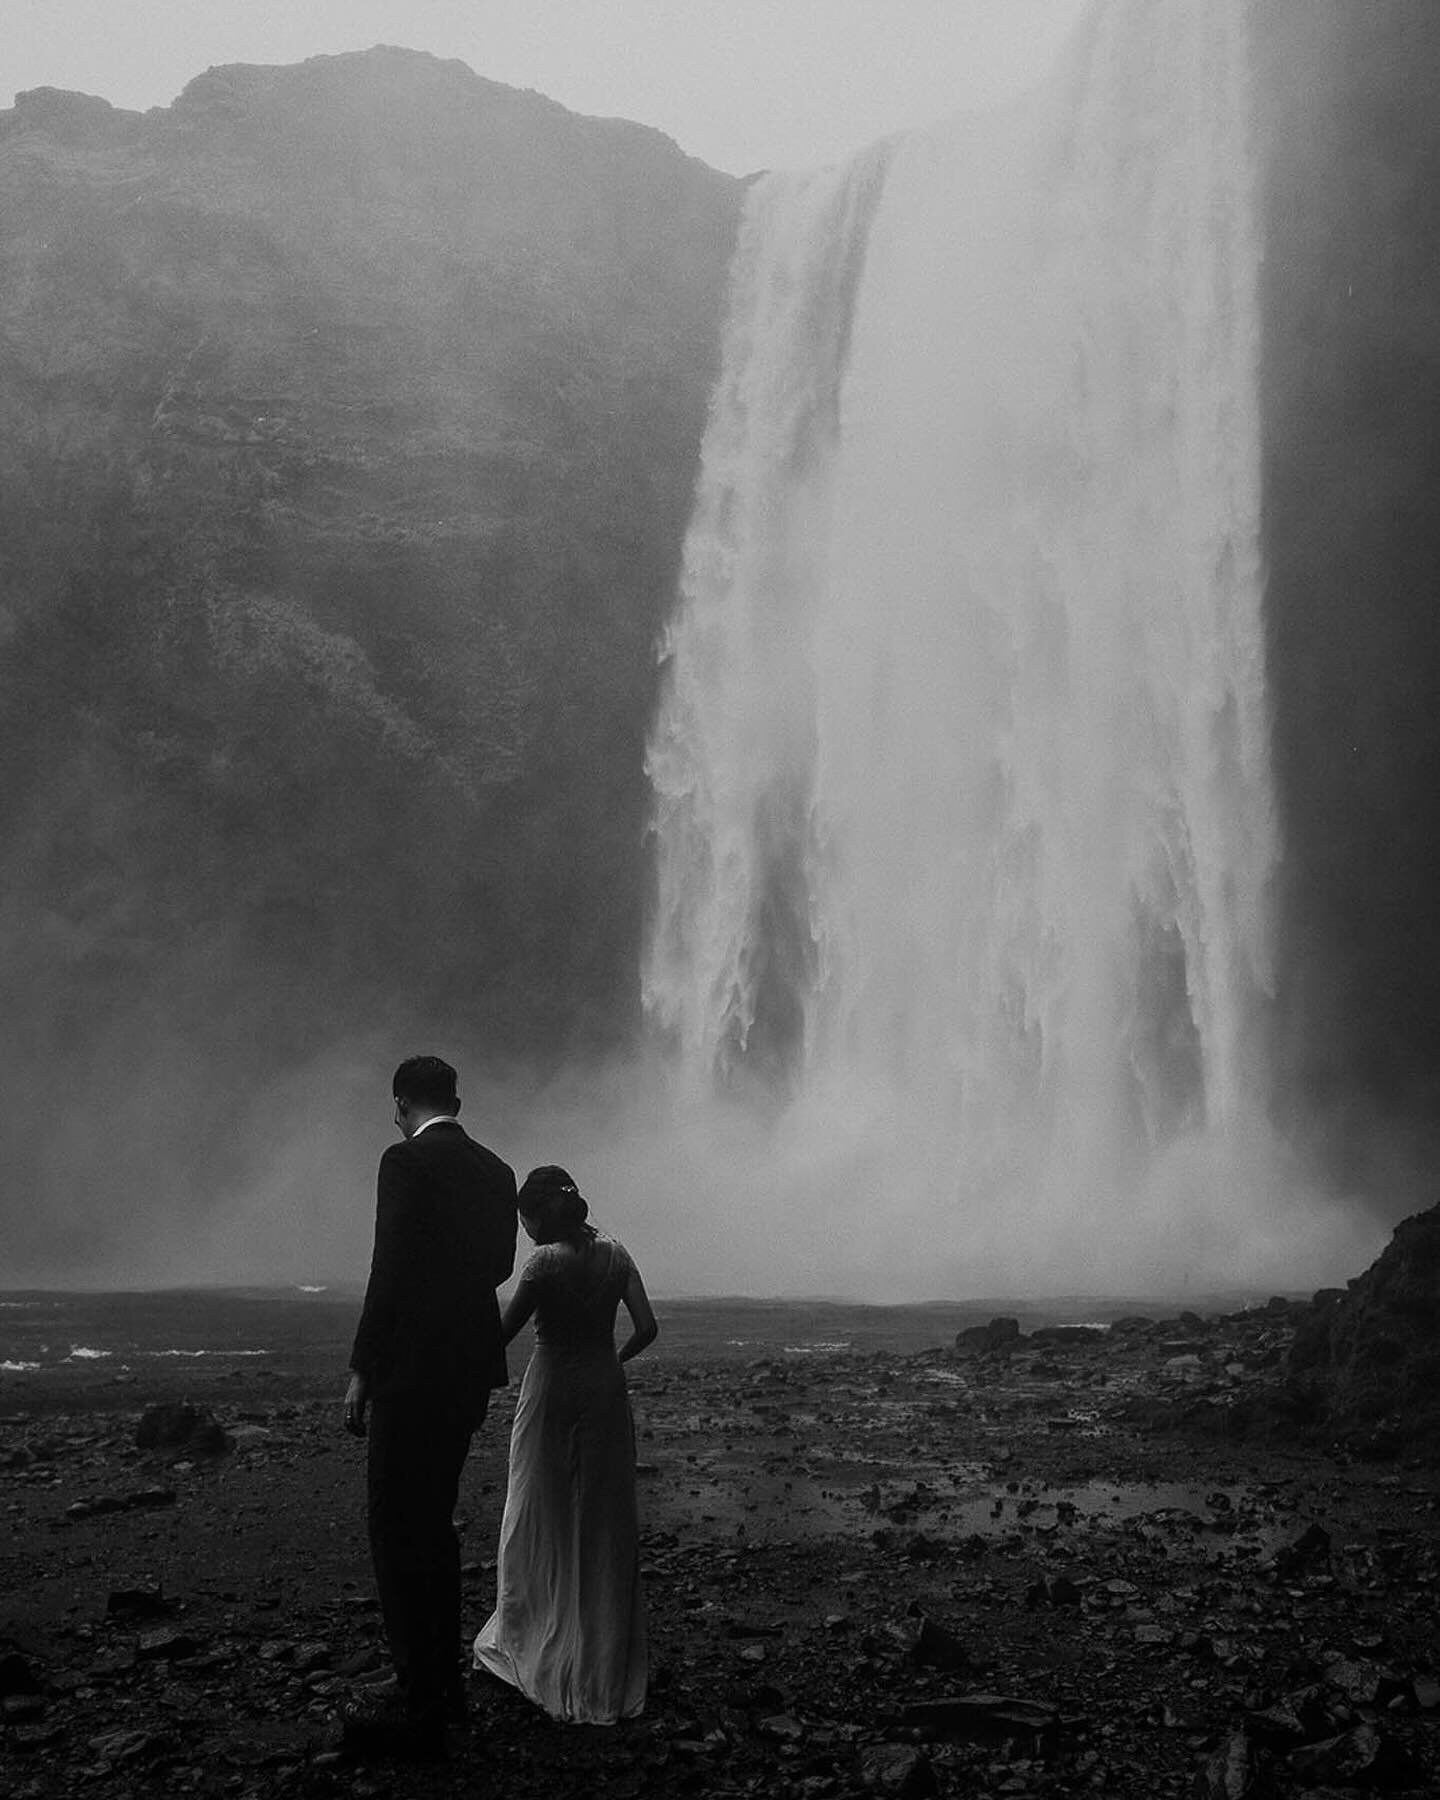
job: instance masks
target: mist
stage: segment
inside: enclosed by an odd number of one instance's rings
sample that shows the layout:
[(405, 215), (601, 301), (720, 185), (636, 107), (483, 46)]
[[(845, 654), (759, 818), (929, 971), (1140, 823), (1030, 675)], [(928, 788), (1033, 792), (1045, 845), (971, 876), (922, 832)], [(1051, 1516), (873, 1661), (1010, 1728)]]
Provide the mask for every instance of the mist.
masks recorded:
[[(0, 284), (6, 447), (0, 465), (0, 700), (5, 1283), (124, 1284), (363, 1280), (395, 1062), (434, 1049), (460, 1066), (466, 1124), (517, 1168), (563, 1162), (660, 1293), (832, 1294), (871, 1300), (1303, 1290), (1353, 1276), (1430, 1189), (1440, 1117), (1440, 998), (1435, 991), (1437, 454), (1429, 426), (1440, 403), (1434, 9), (1282, 3), (1253, 17), (1250, 134), (1185, 108), (1224, 89), (1145, 66), (1155, 27), (1125, 4), (1098, 4), (1035, 99), (891, 141), (825, 173), (742, 185), (634, 125), (586, 119), (424, 55), (390, 50), (197, 77), (173, 109), (140, 118), (78, 95), (36, 94), (0, 118), (0, 190), (19, 279)], [(819, 248), (829, 286), (772, 372), (804, 417), (748, 494), (714, 476), (758, 463), (749, 424), (701, 460), (735, 380), (736, 288), (758, 267)], [(754, 640), (756, 680), (717, 684), (725, 628), (686, 644), (686, 595), (748, 505), (797, 601)], [(681, 796), (737, 785), (726, 831), (666, 827), (666, 768)], [(705, 729), (673, 710), (677, 668), (705, 695)], [(1217, 246), (1195, 220), (1234, 221), (1245, 188), (1246, 226)]]
[[(626, 1058), (545, 1078), (531, 1071), (506, 1080), (465, 1073), (484, 1066), (484, 1047), (440, 1046), (460, 1069), (463, 1123), (518, 1171), (561, 1160), (587, 1194), (594, 1223), (627, 1243), (655, 1294), (858, 1297), (876, 1303), (931, 1299), (1255, 1295), (1335, 1284), (1374, 1256), (1385, 1230), (1344, 1195), (1320, 1191), (1295, 1158), (1279, 1158), (1268, 1140), (1226, 1157), (1225, 1179), (1246, 1178), (1244, 1240), (1235, 1235), (1236, 1200), (1194, 1147), (1178, 1149), (1154, 1179), (1148, 1211), (1137, 1215), (1129, 1196), (1072, 1193), (1069, 1215), (996, 1203), (958, 1230), (946, 1171), (931, 1160), (935, 1121), (852, 1107), (823, 1118), (740, 1097), (701, 1099), (679, 1090), (663, 1065)], [(95, 1217), (96, 1166), (107, 1148), (115, 1158), (106, 1187), (110, 1213), (123, 1227), (63, 1241), (64, 1260), (27, 1266), (23, 1285), (135, 1287), (364, 1282), (373, 1231), (375, 1167), (393, 1132), (388, 1047), (359, 1041), (260, 1087), (230, 1128), (228, 1168), (177, 1168), (161, 1133), (125, 1140), (114, 1116), (98, 1112), (91, 1137), (74, 1144), (81, 1216)]]

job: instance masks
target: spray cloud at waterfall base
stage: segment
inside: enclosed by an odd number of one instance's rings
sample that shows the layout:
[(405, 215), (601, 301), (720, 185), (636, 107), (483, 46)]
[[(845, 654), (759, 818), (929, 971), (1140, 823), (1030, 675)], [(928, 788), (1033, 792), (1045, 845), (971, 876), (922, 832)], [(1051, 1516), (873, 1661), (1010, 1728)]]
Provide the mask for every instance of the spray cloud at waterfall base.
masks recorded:
[[(1260, 547), (1260, 299), (1246, 6), (1120, 1), (1094, 11), (1054, 80), (1025, 104), (914, 135), (818, 175), (769, 177), (752, 191), (734, 263), (730, 318), (650, 754), (658, 892), (643, 981), (647, 1014), (673, 1051), (677, 1117), (723, 1116), (706, 1199), (744, 1233), (806, 1237), (814, 1253), (812, 1288), (855, 1292), (1150, 1291), (1234, 1282), (1304, 1287), (1349, 1272), (1376, 1246), (1360, 1222), (1309, 1194), (1297, 1158), (1270, 1129), (1273, 893), (1281, 851), (1271, 792)], [(757, 1170), (722, 1145), (750, 1119)]]

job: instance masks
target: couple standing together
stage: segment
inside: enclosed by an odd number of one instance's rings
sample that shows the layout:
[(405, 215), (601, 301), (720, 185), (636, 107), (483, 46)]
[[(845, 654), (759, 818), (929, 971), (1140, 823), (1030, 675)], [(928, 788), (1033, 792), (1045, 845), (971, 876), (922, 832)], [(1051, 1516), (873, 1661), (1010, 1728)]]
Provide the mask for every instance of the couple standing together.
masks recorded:
[[(359, 1754), (429, 1757), (443, 1753), (446, 1724), (463, 1724), (466, 1710), (460, 1667), (461, 1595), (459, 1547), (453, 1521), (461, 1468), (492, 1391), (507, 1383), (505, 1348), (533, 1315), (537, 1339), (515, 1413), (498, 1559), (496, 1609), (474, 1641), (474, 1665), (504, 1679), (558, 1719), (605, 1724), (641, 1711), (648, 1672), (640, 1575), (633, 1430), (622, 1364), (652, 1342), (658, 1329), (639, 1271), (623, 1247), (587, 1224), (587, 1206), (570, 1175), (554, 1165), (535, 1169), (517, 1192), (512, 1169), (460, 1127), (456, 1071), (436, 1056), (403, 1061), (394, 1076), (395, 1120), (403, 1138), (381, 1157), (372, 1265), (345, 1398), (345, 1428), (367, 1438), (367, 1517), (379, 1599), (397, 1681), (395, 1704), (345, 1720), (344, 1743)], [(502, 1317), (496, 1291), (514, 1269), (517, 1216), (536, 1245)], [(613, 1327), (622, 1302), (634, 1329), (617, 1352)]]

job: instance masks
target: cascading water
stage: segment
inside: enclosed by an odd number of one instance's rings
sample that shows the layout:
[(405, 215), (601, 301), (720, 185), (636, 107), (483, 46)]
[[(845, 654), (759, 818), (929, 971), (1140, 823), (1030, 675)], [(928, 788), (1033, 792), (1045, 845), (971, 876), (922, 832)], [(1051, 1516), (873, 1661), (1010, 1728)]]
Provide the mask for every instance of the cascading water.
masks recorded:
[(764, 178), (751, 193), (734, 265), (729, 323), (650, 750), (657, 885), (643, 1002), (675, 1055), (687, 1091), (776, 1096), (764, 1129), (782, 1195), (789, 1181), (880, 1221), (854, 1233), (854, 1270), (897, 1232), (925, 1231), (912, 1265), (1011, 1281), (1039, 1242), (1072, 1286), (1264, 1267), (1255, 1232), (1269, 959), (1267, 893), (1277, 853), (1269, 787), (1259, 535), (1258, 301), (1245, 0), (1101, 0), (1055, 81), (1023, 105), (907, 137), (834, 172)]
[(795, 1052), (800, 1016), (815, 978), (810, 916), (814, 868), (808, 831), (815, 787), (816, 643), (826, 600), (826, 511), (839, 429), (840, 391), (865, 237), (883, 177), (884, 151), (876, 150), (838, 172), (761, 183), (742, 224), (722, 373), (705, 442), (704, 475), (687, 544), (682, 615), (677, 623), (664, 716), (651, 744), (649, 768), (656, 795), (661, 900), (646, 982), (646, 1006), (679, 1036), (690, 1069), (723, 1073), (745, 1058), (774, 1064)]

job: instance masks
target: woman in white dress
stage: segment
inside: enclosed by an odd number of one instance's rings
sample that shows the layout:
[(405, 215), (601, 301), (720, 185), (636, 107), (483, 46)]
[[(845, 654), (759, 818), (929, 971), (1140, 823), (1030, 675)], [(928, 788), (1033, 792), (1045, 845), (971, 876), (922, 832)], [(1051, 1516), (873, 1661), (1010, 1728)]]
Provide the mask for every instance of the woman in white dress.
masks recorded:
[[(637, 1715), (644, 1705), (647, 1677), (646, 1629), (640, 1575), (633, 1425), (622, 1364), (652, 1343), (658, 1328), (639, 1271), (623, 1247), (587, 1224), (588, 1208), (567, 1171), (550, 1165), (532, 1171), (519, 1191), (520, 1220), (537, 1246), (503, 1315), (503, 1334), (507, 1345), (534, 1315), (537, 1344), (523, 1380), (512, 1431), (508, 1487), (499, 1543), (496, 1609), (474, 1641), (475, 1665), (514, 1685), (556, 1719), (598, 1725)], [(613, 1324), (623, 1302), (634, 1329), (617, 1353)]]

